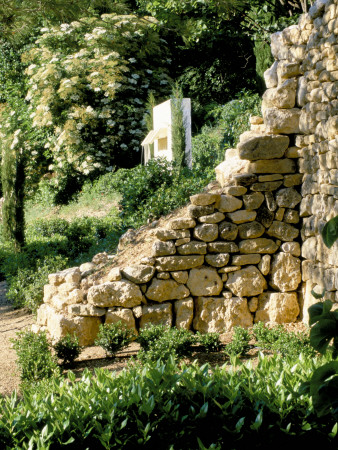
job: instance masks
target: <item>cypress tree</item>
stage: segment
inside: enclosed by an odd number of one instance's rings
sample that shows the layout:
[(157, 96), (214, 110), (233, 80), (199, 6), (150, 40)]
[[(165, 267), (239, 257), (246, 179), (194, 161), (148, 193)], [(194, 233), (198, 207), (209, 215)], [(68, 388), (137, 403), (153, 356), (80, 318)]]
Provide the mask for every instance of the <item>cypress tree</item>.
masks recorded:
[(182, 169), (185, 163), (185, 133), (183, 113), (182, 104), (183, 97), (182, 90), (176, 85), (173, 89), (173, 93), (171, 97), (172, 126), (172, 145), (173, 159), (179, 172)]

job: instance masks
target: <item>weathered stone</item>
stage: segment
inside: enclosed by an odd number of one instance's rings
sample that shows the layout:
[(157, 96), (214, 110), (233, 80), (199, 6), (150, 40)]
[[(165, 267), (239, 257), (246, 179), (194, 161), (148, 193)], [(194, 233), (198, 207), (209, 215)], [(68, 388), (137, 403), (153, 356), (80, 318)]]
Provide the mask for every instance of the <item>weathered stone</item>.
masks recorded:
[(246, 209), (250, 210), (254, 210), (259, 208), (263, 202), (264, 200), (264, 195), (260, 192), (253, 192), (255, 193), (244, 195), (243, 198), (244, 204)]
[(258, 299), (258, 307), (255, 316), (255, 323), (261, 322), (286, 323), (295, 322), (298, 316), (300, 311), (297, 299), (297, 293), (288, 293), (266, 292), (260, 295)]
[[(171, 220), (168, 225), (171, 230), (181, 230), (185, 229), (194, 228), (196, 225), (195, 219), (183, 217), (182, 218), (178, 218), (174, 219)], [(188, 236), (183, 236), (186, 237)]]
[(123, 278), (122, 277), (121, 271), (119, 267), (115, 267), (111, 269), (107, 276), (107, 281), (113, 282), (111, 281), (119, 281)]
[(219, 253), (217, 254), (207, 254), (205, 257), (205, 262), (210, 265), (214, 267), (222, 267), (228, 264), (229, 258), (230, 257), (228, 253)]
[(226, 282), (228, 278), (228, 274), (227, 273), (223, 273), (221, 278), (223, 283), (225, 283)]
[(244, 210), (240, 210), (230, 213), (228, 213), (228, 216), (234, 223), (239, 224), (247, 222), (254, 221), (257, 215), (256, 211)]
[(81, 280), (81, 273), (79, 267), (75, 267), (73, 268), (66, 269), (57, 273), (51, 274), (48, 275), (48, 279), (50, 284), (56, 286), (57, 286), (63, 283), (70, 283), (79, 284)]
[(193, 205), (200, 206), (204, 206), (211, 205), (216, 202), (219, 198), (219, 194), (207, 193), (200, 193), (189, 197), (191, 198), (190, 199), (190, 200)]
[(299, 257), (300, 255), (300, 244), (297, 242), (284, 242), (281, 246), (280, 248), (283, 252), (288, 253), (289, 253), (294, 256)]
[(280, 85), (276, 88), (272, 88), (265, 91), (263, 95), (263, 104), (262, 108), (263, 112), (266, 108), (274, 107), (283, 109), (284, 108), (292, 108), (295, 106), (297, 82), (296, 79), (289, 79), (285, 81)]
[(289, 223), (298, 224), (300, 220), (299, 216), (299, 212), (295, 210), (291, 209), (287, 209), (285, 212), (283, 220), (285, 221), (283, 222)]
[(158, 325), (171, 326), (173, 318), (172, 315), (172, 307), (171, 303), (163, 303), (165, 304), (142, 306), (142, 315), (140, 319), (140, 330), (150, 325)]
[(153, 257), (143, 257), (142, 259), (141, 257), (140, 264), (144, 265), (153, 266), (154, 266), (155, 262), (155, 258)]
[(313, 236), (305, 240), (302, 245), (301, 252), (302, 257), (309, 260), (316, 261), (317, 257), (317, 253), (318, 241), (317, 237)]
[(232, 212), (237, 210), (241, 208), (243, 203), (242, 200), (239, 199), (234, 196), (225, 194), (220, 196), (220, 200), (216, 203), (216, 208), (221, 212)]
[(299, 234), (299, 230), (294, 227), (293, 226), (283, 222), (276, 221), (275, 220), (267, 231), (268, 235), (284, 241), (291, 241), (296, 238), (297, 238)]
[(114, 306), (133, 307), (141, 304), (142, 298), (142, 293), (139, 287), (127, 280), (120, 280), (122, 281), (108, 282), (99, 285), (93, 286), (89, 289), (87, 297), (88, 303), (92, 304), (99, 307), (110, 307)]
[(254, 222), (245, 223), (238, 226), (239, 236), (242, 239), (257, 238), (261, 236), (264, 232), (265, 231), (265, 227), (258, 222), (256, 221), (252, 221)]
[(230, 222), (224, 221), (219, 224), (219, 230), (220, 236), (222, 239), (229, 240), (235, 240), (237, 236), (238, 232), (238, 226)]
[(176, 328), (189, 330), (191, 326), (193, 319), (194, 307), (194, 303), (192, 298), (186, 298), (188, 299), (180, 300), (176, 301), (174, 305), (176, 318), (175, 323)]
[(257, 295), (263, 292), (267, 288), (267, 284), (265, 279), (262, 275), (260, 271), (256, 267), (252, 265), (244, 268), (235, 272), (230, 273), (226, 286), (236, 296), (242, 297), (253, 296)]
[(43, 296), (44, 303), (48, 303), (53, 297), (53, 296), (57, 295), (58, 290), (57, 286), (48, 284), (44, 286), (44, 298)]
[(92, 263), (96, 264), (97, 265), (106, 263), (108, 260), (108, 254), (106, 252), (102, 252), (97, 254), (92, 258)]
[(231, 272), (234, 272), (241, 269), (241, 266), (228, 266), (226, 267), (225, 267), (218, 269), (218, 273), (222, 274), (225, 273), (227, 274)]
[(293, 291), (297, 289), (298, 286), (301, 281), (300, 260), (288, 253), (277, 253), (273, 258), (270, 271), (271, 275), (270, 284), (274, 289), (277, 289), (283, 292)]
[(101, 320), (99, 317), (67, 317), (65, 314), (53, 313), (48, 318), (47, 325), (49, 334), (50, 334), (52, 341), (57, 341), (68, 334), (76, 334), (79, 340), (79, 344), (82, 346), (88, 346), (93, 345), (98, 333)]
[(239, 252), (238, 247), (235, 243), (231, 242), (213, 242), (207, 244), (208, 252), (213, 253), (226, 253)]
[[(274, 213), (264, 206), (263, 206), (258, 209), (256, 219), (259, 222), (266, 228), (270, 227), (274, 219)], [(270, 205), (270, 207), (274, 207), (272, 206)]]
[(63, 283), (62, 285), (58, 286), (58, 294), (60, 297), (65, 299), (68, 298), (70, 293), (75, 290), (78, 291), (79, 291), (79, 284), (75, 283)]
[(278, 208), (278, 209), (275, 214), (275, 219), (280, 222), (282, 221), (284, 216), (285, 210), (285, 208)]
[(184, 284), (187, 282), (188, 278), (188, 272), (186, 271), (177, 271), (175, 272), (171, 272), (171, 275), (172, 277), (177, 283)]
[(190, 291), (192, 296), (208, 296), (219, 295), (223, 288), (223, 284), (216, 270), (212, 268), (208, 267), (202, 267), (197, 269), (192, 269), (189, 274), (187, 285)]
[(198, 218), (206, 215), (211, 214), (214, 212), (214, 206), (210, 205), (203, 206), (189, 205), (188, 209), (188, 213), (191, 218)]
[(261, 160), (277, 158), (282, 158), (289, 144), (289, 140), (288, 136), (276, 135), (266, 135), (256, 134), (252, 133), (252, 136), (248, 136), (246, 140), (242, 141), (238, 144), (239, 154), (240, 158), (244, 159), (253, 160)]
[(258, 177), (258, 181), (261, 182), (273, 181), (282, 180), (284, 179), (283, 175), (279, 174), (270, 174), (266, 175), (261, 175)]
[(283, 183), (283, 181), (268, 181), (264, 182), (254, 183), (251, 188), (253, 191), (262, 192), (267, 192), (265, 191), (271, 192), (277, 190)]
[(218, 228), (217, 224), (209, 224), (205, 223), (203, 224), (197, 225), (195, 229), (194, 227), (193, 233), (194, 237), (205, 242), (210, 242), (216, 240), (218, 236)]
[(266, 126), (268, 133), (277, 134), (296, 134), (300, 131), (299, 127), (300, 113), (300, 109), (296, 108), (286, 109), (279, 109), (275, 107), (265, 108), (264, 115), (264, 122)]
[(279, 190), (276, 195), (276, 201), (278, 205), (278, 206), (288, 208), (293, 208), (298, 204), (299, 204), (302, 198), (301, 196), (294, 188), (290, 187), (291, 188), (287, 188)]
[[(139, 264), (140, 265), (136, 265), (125, 267), (122, 271), (123, 276), (127, 279), (137, 284), (139, 284), (148, 283), (152, 278), (155, 272), (155, 268), (151, 266)], [(163, 242), (159, 241), (161, 244), (165, 244)]]
[[(233, 158), (220, 163), (215, 169), (216, 179), (221, 186), (224, 186), (228, 184), (230, 180), (235, 180), (236, 175), (246, 173), (250, 162), (246, 160), (242, 160), (238, 158)], [(229, 151), (227, 149), (227, 154)]]
[(67, 310), (69, 314), (74, 315), (81, 316), (85, 316), (100, 317), (106, 314), (106, 309), (104, 308), (99, 308), (92, 305), (86, 304), (73, 304), (68, 306)]
[(51, 315), (55, 313), (54, 309), (49, 305), (47, 304), (43, 304), (38, 308), (37, 312), (37, 316), (36, 321), (37, 325), (42, 326), (47, 326), (48, 324), (48, 319)]
[(86, 262), (86, 263), (81, 264), (79, 268), (82, 275), (84, 274), (82, 273), (87, 273), (91, 272), (95, 269), (96, 265), (94, 263), (90, 262)]
[(247, 191), (247, 188), (243, 186), (227, 186), (222, 189), (223, 193), (228, 195), (235, 196), (240, 196), (244, 195)]
[[(170, 274), (167, 272), (158, 272), (156, 276), (157, 279), (164, 280), (170, 279)], [(146, 293), (146, 289), (144, 290), (142, 290), (142, 292)]]
[(296, 186), (294, 185), (299, 185), (302, 183), (303, 175), (304, 174), (292, 174), (290, 175), (285, 175), (284, 178), (284, 186), (289, 187)]
[(276, 61), (275, 61), (270, 68), (265, 71), (264, 74), (264, 79), (267, 89), (276, 87), (278, 82), (277, 71), (278, 66), (278, 62)]
[(236, 185), (243, 186), (249, 186), (255, 182), (257, 181), (257, 176), (253, 173), (245, 173), (241, 174), (238, 174), (233, 176), (233, 178), (235, 182)]
[(248, 301), (248, 307), (250, 312), (253, 313), (257, 311), (258, 305), (258, 297), (253, 297), (249, 300)]
[(246, 254), (242, 255), (234, 255), (232, 258), (232, 264), (241, 266), (244, 265), (258, 264), (261, 260), (261, 255), (257, 254)]
[(163, 256), (174, 255), (176, 252), (176, 247), (174, 242), (172, 241), (164, 241), (158, 240), (153, 243), (152, 250), (152, 254), (154, 257), (159, 256)]
[(161, 240), (162, 241), (166, 241), (174, 239), (190, 238), (190, 231), (188, 230), (174, 230), (162, 229), (158, 229), (155, 234), (157, 238)]
[(175, 280), (170, 279), (166, 280), (153, 279), (145, 294), (148, 299), (158, 302), (161, 302), (169, 300), (182, 299), (188, 297), (190, 293), (186, 286), (182, 284), (178, 284)]
[(259, 270), (260, 270), (263, 275), (268, 275), (270, 271), (271, 260), (271, 256), (269, 255), (264, 255), (258, 265)]
[(182, 238), (184, 239), (179, 239), (175, 241), (175, 246), (177, 247), (182, 245), (185, 244), (189, 243), (191, 240), (191, 238)]
[(206, 254), (207, 250), (207, 244), (204, 242), (196, 241), (192, 241), (190, 242), (182, 245), (177, 248), (180, 255), (181, 255), (202, 254), (200, 255)]
[(224, 221), (225, 216), (223, 213), (219, 212), (215, 212), (215, 213), (205, 216), (202, 216), (198, 218), (199, 222), (204, 223), (208, 223), (213, 224), (221, 222), (223, 219)]
[(239, 243), (239, 249), (240, 253), (246, 253), (244, 254), (253, 253), (265, 253), (270, 254), (274, 253), (278, 250), (278, 246), (273, 240), (265, 238), (258, 238), (252, 239), (244, 240)]
[(223, 333), (225, 331), (230, 331), (235, 326), (241, 326), (246, 328), (252, 326), (253, 320), (251, 313), (249, 311), (246, 299), (242, 298), (233, 297), (229, 299), (221, 297), (222, 298), (208, 297), (198, 297), (196, 300), (196, 311), (193, 323), (194, 330), (204, 333), (213, 332)]
[(176, 271), (185, 270), (200, 266), (204, 263), (204, 255), (193, 255), (191, 256), (178, 256), (158, 257), (155, 266), (159, 271)]
[(251, 162), (248, 171), (256, 174), (265, 173), (278, 173), (282, 174), (287, 173), (294, 173), (296, 170), (295, 162), (291, 159), (282, 158), (284, 159), (259, 160)]
[(115, 324), (119, 322), (128, 329), (130, 329), (136, 337), (138, 334), (135, 323), (135, 319), (133, 313), (131, 309), (123, 308), (109, 308), (107, 311), (105, 319), (105, 324)]
[(300, 75), (300, 64), (296, 62), (280, 61), (278, 63), (277, 72), (278, 80), (281, 81), (283, 80), (292, 78)]
[(133, 312), (135, 318), (139, 319), (142, 315), (142, 306), (139, 305), (139, 306), (132, 308), (132, 312)]

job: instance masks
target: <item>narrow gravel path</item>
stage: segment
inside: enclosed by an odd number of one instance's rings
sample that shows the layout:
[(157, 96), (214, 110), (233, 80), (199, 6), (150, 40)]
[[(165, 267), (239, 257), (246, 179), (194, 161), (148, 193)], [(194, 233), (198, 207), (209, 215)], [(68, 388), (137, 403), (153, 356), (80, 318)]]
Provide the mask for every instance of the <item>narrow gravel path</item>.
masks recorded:
[(20, 383), (20, 379), (15, 361), (16, 359), (16, 354), (12, 347), (10, 339), (15, 338), (17, 332), (29, 327), (34, 321), (34, 316), (32, 315), (25, 309), (14, 310), (14, 309), (6, 297), (6, 282), (0, 282), (0, 395), (9, 395), (14, 389), (18, 389)]

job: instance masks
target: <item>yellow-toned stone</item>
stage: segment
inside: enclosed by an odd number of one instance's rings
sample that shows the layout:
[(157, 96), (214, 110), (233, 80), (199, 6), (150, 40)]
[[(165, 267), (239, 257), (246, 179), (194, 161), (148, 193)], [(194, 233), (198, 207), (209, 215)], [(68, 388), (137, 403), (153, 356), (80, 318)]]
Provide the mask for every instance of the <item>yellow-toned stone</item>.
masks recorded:
[(180, 328), (190, 330), (193, 318), (194, 308), (194, 303), (192, 298), (186, 298), (188, 299), (180, 300), (176, 301), (174, 305), (175, 309), (175, 314), (176, 318), (175, 323), (176, 328)]

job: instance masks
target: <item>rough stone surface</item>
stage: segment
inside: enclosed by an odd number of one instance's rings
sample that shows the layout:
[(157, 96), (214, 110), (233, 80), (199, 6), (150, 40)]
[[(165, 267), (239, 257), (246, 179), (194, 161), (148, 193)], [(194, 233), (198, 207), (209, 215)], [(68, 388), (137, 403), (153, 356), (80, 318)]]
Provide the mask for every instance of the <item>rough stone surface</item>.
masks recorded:
[(239, 250), (237, 245), (233, 242), (213, 242), (207, 244), (208, 253), (227, 253), (238, 252)]
[(155, 241), (153, 244), (152, 250), (152, 254), (154, 257), (159, 256), (163, 256), (174, 255), (176, 252), (176, 247), (174, 242), (172, 241), (165, 241), (165, 242), (158, 240), (160, 241)]
[(236, 255), (232, 257), (232, 262), (230, 262), (234, 265), (238, 265), (240, 266), (245, 265), (258, 264), (261, 260), (261, 255), (257, 254), (248, 254), (246, 255)]
[(171, 272), (171, 275), (172, 277), (177, 283), (184, 284), (187, 282), (188, 278), (188, 272), (186, 271), (177, 271), (175, 272)]
[(291, 241), (296, 238), (297, 238), (299, 234), (299, 230), (291, 225), (283, 222), (276, 221), (275, 220), (267, 231), (268, 235), (284, 241)]
[(188, 297), (190, 293), (186, 286), (182, 284), (179, 284), (175, 281), (171, 279), (165, 280), (153, 279), (149, 287), (146, 292), (146, 297), (150, 300), (161, 302), (169, 300), (182, 299)]
[(190, 200), (193, 205), (200, 206), (205, 206), (210, 205), (214, 203), (219, 199), (219, 195), (218, 194), (206, 193), (200, 193), (189, 197), (191, 198), (190, 199)]
[(104, 308), (95, 307), (95, 306), (88, 304), (72, 304), (68, 306), (68, 313), (73, 315), (84, 316), (95, 316), (100, 317), (106, 314), (106, 309)]
[(227, 265), (230, 256), (229, 253), (219, 253), (217, 254), (207, 254), (205, 257), (205, 262), (211, 266), (216, 267), (222, 267), (226, 265)]
[(236, 239), (238, 232), (238, 226), (230, 222), (224, 221), (219, 224), (219, 229), (220, 237), (225, 240), (229, 240), (231, 241)]
[(161, 228), (157, 230), (155, 234), (157, 238), (163, 241), (167, 241), (169, 240), (176, 239), (189, 238), (190, 236), (190, 231), (188, 230), (175, 230), (161, 229)]
[(107, 276), (107, 281), (111, 281), (109, 282), (115, 281), (119, 281), (123, 278), (122, 277), (121, 271), (119, 267), (113, 267), (109, 272)]
[(225, 215), (219, 211), (212, 214), (206, 216), (202, 216), (198, 218), (199, 222), (204, 223), (208, 223), (213, 224), (221, 222), (223, 219), (224, 221)]
[(239, 224), (252, 221), (255, 220), (257, 214), (256, 211), (243, 210), (239, 210), (231, 213), (228, 213), (228, 216), (234, 223)]
[(169, 226), (171, 230), (179, 230), (193, 228), (196, 226), (196, 223), (194, 219), (190, 218), (176, 218), (178, 219), (173, 219), (169, 222)]
[(107, 324), (111, 324), (111, 323), (115, 324), (119, 322), (124, 326), (129, 329), (133, 331), (134, 335), (137, 336), (138, 334), (135, 323), (135, 319), (133, 313), (131, 309), (123, 308), (109, 308), (107, 311), (105, 319), (105, 323)]
[(279, 158), (283, 157), (289, 143), (289, 139), (288, 136), (276, 135), (258, 135), (252, 134), (252, 137), (248, 136), (245, 140), (240, 142), (238, 146), (240, 158), (244, 159), (253, 160), (257, 160)]
[(300, 109), (296, 108), (288, 109), (279, 109), (275, 107), (270, 107), (265, 109), (264, 114), (264, 120), (266, 127), (268, 133), (277, 134), (294, 134), (300, 132), (299, 124), (300, 116)]
[(248, 171), (259, 174), (274, 173), (278, 173), (282, 174), (287, 173), (294, 173), (296, 170), (295, 162), (291, 159), (285, 159), (262, 160), (258, 160), (250, 163)]
[(253, 192), (255, 193), (248, 194), (243, 196), (243, 198), (244, 204), (246, 209), (250, 210), (254, 210), (259, 208), (262, 204), (264, 200), (264, 195), (260, 192)]
[(187, 285), (190, 291), (192, 296), (210, 296), (219, 295), (223, 288), (223, 284), (221, 279), (216, 270), (212, 268), (208, 267), (203, 267), (196, 269), (192, 269), (189, 274)]
[(198, 218), (206, 215), (211, 214), (214, 212), (214, 206), (210, 205), (202, 206), (190, 205), (188, 208), (188, 213), (191, 218)]
[(154, 275), (155, 271), (154, 267), (146, 265), (140, 265), (129, 266), (124, 268), (122, 271), (123, 276), (127, 279), (133, 282), (133, 283), (140, 284), (146, 283), (150, 281)]
[(193, 323), (194, 330), (204, 333), (213, 332), (223, 333), (225, 331), (230, 331), (235, 326), (241, 326), (246, 328), (252, 326), (253, 319), (248, 307), (246, 299), (234, 297), (227, 299), (223, 297), (219, 298), (209, 297), (198, 297), (196, 300), (196, 311)]
[(194, 237), (205, 242), (211, 242), (217, 239), (218, 235), (218, 228), (217, 224), (208, 224), (207, 223), (203, 224), (197, 225), (193, 232)]
[(191, 242), (182, 245), (177, 248), (179, 254), (182, 255), (201, 254), (203, 255), (207, 253), (207, 245), (205, 242), (195, 241), (189, 241)]
[(171, 303), (163, 303), (165, 304), (142, 306), (142, 315), (140, 319), (140, 330), (150, 325), (157, 325), (172, 326), (173, 317), (172, 316), (172, 307)]
[(293, 208), (300, 203), (302, 198), (301, 196), (294, 188), (290, 187), (291, 188), (287, 188), (279, 190), (276, 195), (276, 201), (279, 207), (292, 208)]
[(142, 298), (142, 292), (138, 286), (127, 280), (120, 280), (122, 281), (108, 282), (99, 285), (93, 286), (89, 289), (87, 299), (89, 303), (99, 307), (110, 307), (114, 306), (133, 307), (141, 304)]
[(266, 292), (260, 295), (258, 299), (258, 307), (255, 316), (255, 323), (262, 322), (286, 323), (295, 322), (299, 314), (300, 310), (297, 298), (297, 293), (294, 292), (290, 293)]
[(271, 277), (270, 284), (274, 289), (279, 290), (283, 292), (293, 291), (297, 289), (299, 284), (301, 281), (300, 260), (288, 253), (279, 253), (274, 255), (271, 266)]
[(270, 271), (271, 259), (271, 255), (263, 255), (261, 260), (258, 266), (259, 269), (263, 275), (268, 275)]
[(264, 233), (265, 229), (263, 225), (256, 221), (253, 221), (253, 222), (241, 224), (238, 228), (239, 233), (239, 237), (242, 239), (258, 238), (259, 237)]
[(256, 239), (252, 239), (244, 240), (239, 243), (239, 249), (240, 253), (265, 253), (270, 254), (274, 253), (278, 250), (278, 246), (272, 239), (262, 238), (258, 238)]
[(82, 346), (88, 346), (93, 345), (98, 333), (101, 322), (100, 318), (96, 317), (69, 317), (63, 314), (53, 313), (49, 317), (47, 323), (48, 331), (51, 337), (52, 341), (57, 341), (68, 334), (76, 334), (79, 340), (79, 344)]
[(231, 212), (236, 211), (236, 210), (241, 208), (243, 203), (242, 200), (239, 199), (234, 196), (230, 195), (221, 195), (220, 198), (219, 202), (217, 202), (216, 206), (219, 211), (223, 213)]
[(182, 256), (176, 256), (160, 257), (156, 259), (155, 267), (160, 271), (176, 271), (185, 270), (200, 266), (204, 263), (204, 255), (196, 255), (186, 256)]
[(189, 330), (191, 326), (193, 319), (194, 307), (194, 303), (192, 298), (188, 298), (183, 300), (179, 300), (175, 302), (175, 317), (176, 315), (175, 324), (176, 328), (181, 328)]
[(228, 279), (226, 283), (226, 287), (236, 296), (241, 297), (254, 296), (259, 294), (263, 292), (263, 290), (267, 288), (267, 284), (265, 279), (260, 272), (256, 266), (251, 265), (235, 272), (230, 273)]

